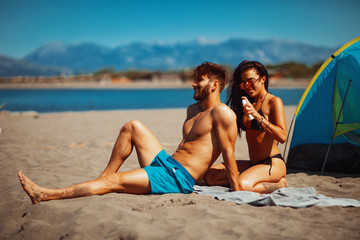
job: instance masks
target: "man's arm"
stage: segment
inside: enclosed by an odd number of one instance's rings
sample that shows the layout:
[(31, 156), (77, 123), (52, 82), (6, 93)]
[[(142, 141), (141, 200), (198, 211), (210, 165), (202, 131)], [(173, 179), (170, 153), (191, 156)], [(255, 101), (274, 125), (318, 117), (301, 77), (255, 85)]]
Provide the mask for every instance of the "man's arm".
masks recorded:
[(229, 182), (231, 187), (233, 191), (239, 191), (240, 189), (238, 180), (239, 174), (234, 154), (235, 144), (237, 136), (237, 132), (236, 117), (235, 113), (229, 108), (223, 104), (216, 107), (213, 112), (215, 132), (217, 137), (217, 139), (223, 158), (226, 169)]

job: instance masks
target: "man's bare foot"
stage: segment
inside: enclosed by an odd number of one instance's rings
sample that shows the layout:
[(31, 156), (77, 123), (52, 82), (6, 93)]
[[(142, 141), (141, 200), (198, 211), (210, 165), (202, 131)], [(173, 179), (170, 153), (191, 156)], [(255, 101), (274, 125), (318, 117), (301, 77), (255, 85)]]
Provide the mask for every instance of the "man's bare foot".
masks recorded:
[(24, 175), (21, 170), (18, 172), (18, 176), (20, 180), (20, 181), (25, 192), (27, 193), (31, 200), (33, 204), (37, 204), (38, 202), (42, 201), (43, 194), (41, 192), (41, 188), (36, 184)]

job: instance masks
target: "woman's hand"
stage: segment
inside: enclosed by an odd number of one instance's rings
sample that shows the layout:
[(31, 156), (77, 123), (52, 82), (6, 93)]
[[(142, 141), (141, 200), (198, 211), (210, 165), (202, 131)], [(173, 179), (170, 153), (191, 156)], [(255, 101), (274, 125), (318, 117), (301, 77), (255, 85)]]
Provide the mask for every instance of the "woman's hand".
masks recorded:
[(243, 103), (243, 111), (245, 116), (249, 116), (250, 113), (254, 118), (258, 120), (259, 118), (260, 120), (261, 116), (256, 110), (253, 106), (245, 96), (244, 95), (241, 99), (246, 101), (246, 102), (245, 106)]

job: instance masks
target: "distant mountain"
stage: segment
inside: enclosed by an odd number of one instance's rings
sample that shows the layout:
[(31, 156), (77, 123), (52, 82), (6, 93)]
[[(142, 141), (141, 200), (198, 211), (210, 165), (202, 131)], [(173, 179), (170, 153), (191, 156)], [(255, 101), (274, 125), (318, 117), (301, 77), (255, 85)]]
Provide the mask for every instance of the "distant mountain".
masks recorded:
[(26, 76), (50, 76), (59, 75), (64, 72), (67, 72), (72, 71), (66, 68), (62, 67), (58, 67), (44, 66), (32, 63), (27, 61), (15, 59), (3, 56), (0, 55), (0, 77)]
[(266, 64), (273, 64), (292, 61), (308, 64), (309, 65), (326, 60), (334, 51), (335, 49), (314, 46), (298, 42), (285, 40), (257, 40), (239, 39), (236, 38), (216, 43), (205, 43), (199, 40), (172, 44), (165, 44), (137, 42), (112, 48), (105, 47), (91, 43), (72, 44), (56, 43), (51, 43), (40, 47), (33, 52), (26, 56), (23, 60), (36, 64), (50, 67), (59, 67), (71, 70), (72, 74), (87, 73), (91, 73), (105, 67), (111, 67), (117, 70), (137, 69), (156, 70), (171, 70), (191, 68), (199, 64), (204, 61), (210, 61), (230, 65), (234, 67), (238, 65), (243, 59), (252, 60), (257, 60)]
[(61, 42), (57, 42), (44, 45), (40, 47), (36, 50), (24, 58), (24, 60), (34, 63), (49, 66), (62, 67), (72, 69), (72, 73), (76, 74), (81, 73), (91, 73), (105, 66), (112, 66), (113, 64), (110, 59), (106, 59), (112, 51), (112, 49), (104, 47), (94, 44), (90, 43), (72, 44), (67, 45)]

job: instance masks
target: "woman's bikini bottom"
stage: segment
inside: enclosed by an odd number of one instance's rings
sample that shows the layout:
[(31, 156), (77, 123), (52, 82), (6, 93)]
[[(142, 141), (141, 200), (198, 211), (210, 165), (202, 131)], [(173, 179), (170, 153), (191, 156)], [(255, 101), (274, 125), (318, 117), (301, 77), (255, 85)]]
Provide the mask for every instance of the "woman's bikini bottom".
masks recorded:
[(259, 161), (254, 164), (251, 163), (251, 166), (254, 166), (260, 164), (269, 164), (270, 168), (269, 171), (269, 175), (271, 175), (272, 161), (273, 158), (278, 158), (284, 161), (285, 162), (281, 154), (276, 154), (276, 155), (269, 157), (265, 158), (267, 159), (261, 160)]

